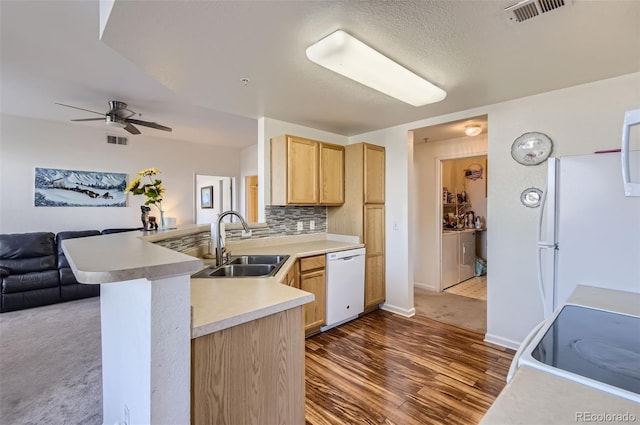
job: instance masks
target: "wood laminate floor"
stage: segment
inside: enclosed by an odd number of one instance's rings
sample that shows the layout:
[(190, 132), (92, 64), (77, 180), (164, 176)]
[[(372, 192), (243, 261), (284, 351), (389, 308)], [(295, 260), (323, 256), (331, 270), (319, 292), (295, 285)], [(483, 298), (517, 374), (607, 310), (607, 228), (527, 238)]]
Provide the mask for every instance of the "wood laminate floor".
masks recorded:
[(379, 310), (339, 327), (306, 339), (306, 424), (385, 424), (394, 425), (453, 424), (468, 425), (478, 423), (505, 384), (505, 379), (514, 351), (484, 343), (482, 335), (419, 316), (407, 318)]

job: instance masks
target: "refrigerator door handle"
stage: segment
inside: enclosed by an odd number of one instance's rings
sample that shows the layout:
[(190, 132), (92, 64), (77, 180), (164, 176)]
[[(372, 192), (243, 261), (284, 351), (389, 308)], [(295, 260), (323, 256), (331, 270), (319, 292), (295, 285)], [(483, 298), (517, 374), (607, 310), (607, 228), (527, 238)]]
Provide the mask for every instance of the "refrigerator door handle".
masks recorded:
[(621, 153), (622, 169), (625, 196), (630, 197), (640, 197), (640, 181), (632, 181), (630, 174), (630, 160), (629, 143), (630, 129), (632, 126), (640, 124), (640, 109), (626, 111), (623, 125)]
[(543, 317), (547, 318), (547, 297), (544, 285), (542, 262), (542, 256), (543, 250), (550, 248), (555, 248), (555, 244), (551, 244), (547, 242), (542, 241), (542, 226), (545, 214), (545, 210), (547, 197), (548, 188), (542, 194), (540, 209), (537, 226), (537, 254), (536, 258), (537, 266), (537, 275), (538, 287), (543, 309)]
[(537, 227), (537, 241), (539, 247), (542, 244), (548, 245), (547, 243), (542, 241), (542, 226), (544, 218), (548, 188), (544, 192), (543, 190), (540, 206), (540, 210), (538, 218)]

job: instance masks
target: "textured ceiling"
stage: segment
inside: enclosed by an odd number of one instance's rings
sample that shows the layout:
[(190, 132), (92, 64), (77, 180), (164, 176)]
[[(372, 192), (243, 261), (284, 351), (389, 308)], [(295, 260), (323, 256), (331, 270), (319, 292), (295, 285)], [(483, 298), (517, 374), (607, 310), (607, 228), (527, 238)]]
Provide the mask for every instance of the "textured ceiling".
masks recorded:
[[(108, 99), (123, 100), (146, 119), (176, 128), (171, 136), (192, 135), (199, 141), (244, 146), (256, 142), (256, 118), (266, 116), (348, 136), (452, 112), (629, 73), (640, 71), (640, 1), (576, 1), (569, 6), (520, 24), (508, 23), (501, 12), (514, 1), (269, 1), (116, 1), (102, 39), (98, 40), (98, 2), (2, 2), (2, 112), (58, 120), (85, 117), (51, 105), (56, 101), (95, 110), (104, 110)], [(348, 80), (309, 61), (305, 55), (306, 47), (337, 29), (345, 30), (448, 92), (444, 102), (416, 108)], [(251, 79), (245, 87), (239, 79)]]

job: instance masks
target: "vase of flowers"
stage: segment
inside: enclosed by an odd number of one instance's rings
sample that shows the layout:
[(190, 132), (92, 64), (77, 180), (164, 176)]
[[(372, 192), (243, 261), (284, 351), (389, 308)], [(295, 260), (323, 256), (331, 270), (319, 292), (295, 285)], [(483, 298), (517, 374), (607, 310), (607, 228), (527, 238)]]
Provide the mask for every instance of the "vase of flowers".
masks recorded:
[(138, 172), (135, 178), (130, 183), (125, 190), (125, 193), (131, 192), (135, 195), (143, 195), (146, 197), (145, 206), (152, 204), (158, 208), (160, 215), (160, 228), (165, 229), (164, 214), (162, 207), (163, 194), (165, 190), (160, 179), (154, 177), (162, 172), (156, 168), (149, 168)]

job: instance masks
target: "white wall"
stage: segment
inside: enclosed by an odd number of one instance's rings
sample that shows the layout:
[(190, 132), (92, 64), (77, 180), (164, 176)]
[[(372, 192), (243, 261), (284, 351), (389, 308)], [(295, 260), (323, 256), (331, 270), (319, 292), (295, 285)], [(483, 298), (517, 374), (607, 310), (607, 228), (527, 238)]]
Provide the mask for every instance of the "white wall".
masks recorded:
[(258, 120), (258, 177), (259, 181), (258, 192), (258, 222), (265, 222), (264, 211), (265, 205), (270, 205), (270, 195), (271, 191), (270, 180), (270, 139), (281, 135), (286, 134), (337, 144), (346, 145), (349, 141), (348, 137), (340, 135), (274, 119), (263, 117)]
[(105, 130), (94, 127), (1, 115), (0, 147), (0, 233), (15, 233), (37, 231), (47, 231), (56, 232), (64, 230), (101, 229), (112, 227), (140, 227), (140, 207), (144, 202), (144, 196), (128, 195), (128, 207), (34, 207), (34, 168), (39, 167), (129, 173), (129, 182), (139, 170), (151, 167), (159, 168), (162, 172), (159, 176), (166, 188), (163, 204), (166, 216), (177, 217), (178, 224), (193, 222), (195, 201), (194, 192), (195, 174), (224, 175), (238, 177), (240, 173), (240, 150), (183, 141), (175, 141), (143, 135), (130, 136), (128, 146), (111, 145), (106, 143)]
[[(215, 223), (220, 213), (227, 210), (232, 209), (231, 178), (222, 176), (196, 175), (195, 193), (196, 203), (196, 223), (200, 224)], [(213, 186), (213, 208), (201, 208), (201, 187)], [(233, 197), (237, 197), (237, 187)]]
[[(515, 138), (528, 131), (539, 131), (547, 134), (554, 142), (554, 156), (589, 153), (598, 150), (619, 148), (624, 110), (640, 107), (640, 72), (619, 77), (423, 120), (349, 138), (350, 142), (364, 141), (387, 146), (387, 302), (404, 309), (413, 308), (414, 248), (418, 244), (414, 235), (417, 228), (416, 206), (417, 200), (409, 189), (415, 187), (413, 172), (413, 148), (407, 141), (410, 130), (436, 124), (487, 114), (491, 131), (488, 136), (488, 241), (488, 324), (487, 340), (509, 346), (516, 346), (542, 317), (542, 309), (536, 287), (535, 246), (536, 209), (525, 208), (520, 204), (519, 197), (522, 190), (531, 186), (543, 187), (546, 176), (546, 166), (526, 167), (515, 163), (510, 154), (510, 147)], [(392, 231), (393, 222), (398, 222), (398, 231)]]
[[(415, 236), (415, 248), (411, 250), (415, 255), (414, 283), (418, 286), (434, 290), (439, 288), (441, 231), (442, 215), (440, 211), (440, 199), (442, 195), (442, 188), (440, 168), (440, 161), (444, 159), (461, 158), (487, 153), (487, 134), (477, 136), (423, 143), (416, 143), (414, 147), (414, 162), (416, 185), (416, 190), (413, 194), (416, 221), (412, 232)], [(448, 190), (454, 191), (455, 187)], [(485, 205), (487, 200), (482, 200)], [(474, 160), (464, 160), (470, 162)]]

